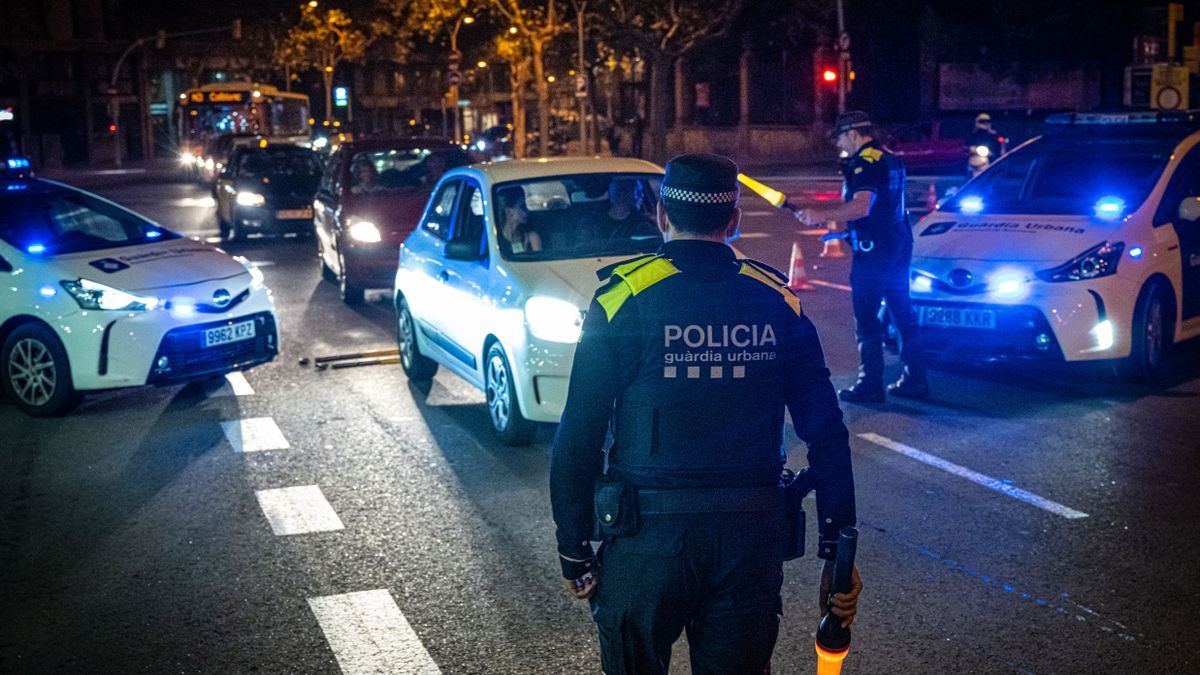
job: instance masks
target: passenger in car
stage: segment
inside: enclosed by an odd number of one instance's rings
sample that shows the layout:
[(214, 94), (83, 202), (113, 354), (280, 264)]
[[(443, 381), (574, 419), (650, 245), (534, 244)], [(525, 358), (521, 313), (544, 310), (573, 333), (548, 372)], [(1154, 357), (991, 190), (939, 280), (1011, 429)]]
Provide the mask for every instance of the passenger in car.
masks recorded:
[(509, 243), (513, 254), (521, 254), (543, 251), (541, 236), (528, 225), (529, 216), (523, 190), (519, 187), (500, 191), (499, 197), (500, 205), (499, 213), (501, 226), (501, 233)]

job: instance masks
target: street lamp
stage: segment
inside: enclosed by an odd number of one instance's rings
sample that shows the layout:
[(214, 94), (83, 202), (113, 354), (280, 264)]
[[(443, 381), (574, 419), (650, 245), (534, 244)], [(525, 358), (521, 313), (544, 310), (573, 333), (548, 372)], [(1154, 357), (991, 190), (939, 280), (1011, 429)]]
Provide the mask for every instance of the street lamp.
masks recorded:
[(475, 22), (474, 17), (467, 15), (460, 15), (450, 31), (450, 95), (453, 100), (454, 132), (454, 142), (458, 143), (461, 139), (462, 133), (460, 113), (458, 104), (459, 96), (459, 80), (460, 76), (458, 69), (461, 55), (457, 47), (457, 38), (458, 32), (462, 25), (469, 25)]

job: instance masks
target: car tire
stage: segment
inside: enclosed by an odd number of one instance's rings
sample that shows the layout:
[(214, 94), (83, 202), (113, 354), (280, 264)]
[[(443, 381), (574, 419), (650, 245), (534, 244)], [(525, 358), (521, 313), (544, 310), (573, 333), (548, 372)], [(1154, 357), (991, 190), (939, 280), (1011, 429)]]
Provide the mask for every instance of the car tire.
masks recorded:
[(493, 343), (487, 351), (484, 378), (486, 402), (493, 429), (500, 441), (506, 446), (521, 446), (531, 444), (536, 432), (536, 426), (521, 414), (512, 370), (502, 348), (499, 343)]
[(0, 381), (5, 392), (23, 412), (35, 417), (46, 417), (64, 414), (75, 406), (80, 398), (73, 385), (68, 358), (62, 343), (51, 329), (40, 324), (28, 323), (15, 329), (8, 337), (0, 350)]
[(364, 299), (364, 289), (351, 283), (348, 278), (344, 256), (339, 251), (338, 256), (339, 271), (336, 278), (339, 286), (339, 293), (344, 303), (348, 305), (357, 305), (362, 303)]
[(1131, 355), (1118, 364), (1118, 373), (1123, 379), (1134, 382), (1154, 382), (1161, 376), (1168, 351), (1173, 341), (1173, 316), (1167, 294), (1161, 283), (1153, 282), (1143, 288), (1135, 308), (1131, 330)]
[(405, 299), (400, 299), (397, 304), (398, 314), (398, 331), (397, 335), (400, 361), (402, 368), (409, 380), (421, 382), (431, 380), (437, 372), (439, 363), (421, 354), (417, 340), (415, 323)]

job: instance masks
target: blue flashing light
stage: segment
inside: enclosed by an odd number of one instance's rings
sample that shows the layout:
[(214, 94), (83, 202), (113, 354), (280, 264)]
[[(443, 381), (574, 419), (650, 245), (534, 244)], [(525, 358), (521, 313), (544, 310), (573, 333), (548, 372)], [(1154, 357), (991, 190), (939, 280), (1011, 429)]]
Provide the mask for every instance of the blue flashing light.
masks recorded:
[(173, 317), (179, 319), (189, 319), (195, 316), (196, 311), (195, 302), (190, 298), (178, 297), (171, 300), (170, 305), (170, 311)]
[(932, 290), (932, 279), (925, 276), (915, 276), (912, 281), (911, 287), (913, 291), (924, 292), (928, 292)]
[(1094, 206), (1094, 211), (1097, 218), (1105, 220), (1113, 220), (1121, 216), (1125, 210), (1126, 204), (1125, 200), (1114, 196), (1106, 196), (1098, 200)]
[(6, 191), (17, 191), (24, 190), (28, 189), (28, 185), (21, 183), (13, 183), (5, 185)]
[(29, 160), (25, 158), (8, 158), (6, 161), (7, 167), (14, 170), (21, 169), (28, 169), (31, 165)]
[(26, 250), (28, 253), (35, 254), (40, 254), (45, 252), (46, 248), (43, 244), (32, 244), (27, 247)]
[(54, 297), (57, 293), (56, 289), (52, 287), (48, 286), (44, 286), (39, 289), (39, 295), (45, 298)]
[(161, 237), (161, 231), (155, 230), (151, 230), (145, 233), (146, 238), (157, 238)]
[(1143, 254), (1143, 248), (1139, 246), (1135, 246), (1130, 248), (1129, 252), (1129, 256), (1136, 259), (1141, 257)]
[(980, 213), (983, 211), (984, 205), (982, 199), (976, 196), (967, 196), (960, 200), (959, 207), (962, 213), (972, 215)]

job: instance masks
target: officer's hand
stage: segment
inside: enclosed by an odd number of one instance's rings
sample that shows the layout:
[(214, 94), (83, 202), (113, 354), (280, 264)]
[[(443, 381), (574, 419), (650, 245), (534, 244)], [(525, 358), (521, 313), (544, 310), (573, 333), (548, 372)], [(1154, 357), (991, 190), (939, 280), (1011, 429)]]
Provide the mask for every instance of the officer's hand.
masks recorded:
[[(843, 618), (842, 627), (847, 628), (852, 624), (856, 615), (858, 597), (862, 590), (863, 586), (857, 566), (853, 566), (851, 578), (851, 589), (849, 593), (831, 594), (833, 561), (826, 561), (822, 570), (820, 587), (819, 604), (820, 616), (822, 617), (831, 609), (833, 614)], [(832, 602), (832, 609), (830, 605), (830, 598)]]
[(564, 586), (569, 593), (578, 600), (587, 600), (594, 594), (597, 584), (595, 572), (589, 572), (579, 579), (569, 580), (564, 580)]

